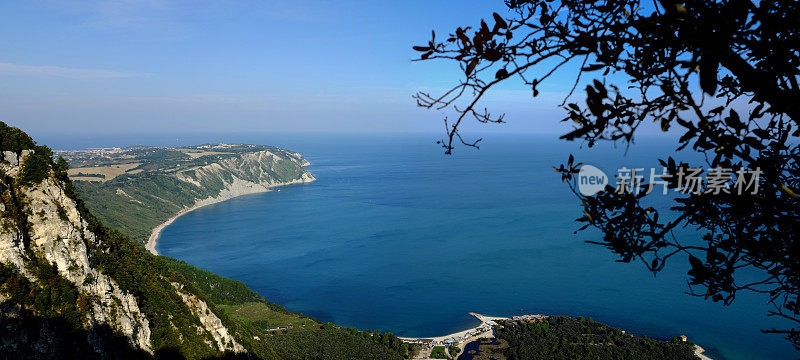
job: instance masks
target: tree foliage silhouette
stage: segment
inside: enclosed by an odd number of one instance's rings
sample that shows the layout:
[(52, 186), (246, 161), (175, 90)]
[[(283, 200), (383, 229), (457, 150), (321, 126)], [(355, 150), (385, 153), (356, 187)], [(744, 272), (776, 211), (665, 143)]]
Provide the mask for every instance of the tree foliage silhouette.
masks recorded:
[[(530, 88), (534, 97), (540, 94), (538, 88), (558, 70), (572, 68), (576, 75), (572, 90), (561, 105), (565, 113), (563, 120), (575, 128), (560, 138), (585, 141), (590, 148), (599, 141), (630, 143), (642, 124), (654, 122), (665, 132), (671, 128), (682, 134), (676, 145), (679, 150), (688, 147), (706, 156), (705, 167), (731, 170), (760, 169), (760, 175), (746, 180), (757, 181), (758, 191), (739, 194), (731, 191), (709, 192), (707, 186), (677, 197), (671, 209), (677, 216), (659, 215), (659, 210), (645, 205), (648, 183), (637, 184), (626, 193), (610, 188), (593, 196), (582, 196), (574, 187), (579, 164), (571, 158), (557, 169), (583, 203), (584, 215), (577, 220), (604, 232), (600, 243), (619, 256), (619, 261), (641, 260), (650, 272), (658, 273), (673, 256), (689, 257), (689, 294), (730, 305), (739, 291), (766, 293), (774, 309), (768, 313), (798, 323), (794, 328), (762, 330), (782, 334), (800, 350), (800, 240), (798, 165), (800, 158), (797, 139), (800, 134), (800, 90), (798, 83), (800, 60), (800, 1), (637, 1), (633, 0), (567, 1), (506, 0), (510, 16), (496, 14), (474, 27), (462, 27), (443, 39), (434, 34), (427, 44), (413, 47), (422, 54), (418, 60), (445, 59), (460, 65), (465, 77), (441, 96), (419, 91), (415, 96), (419, 107), (455, 112), (455, 119), (445, 119), (446, 136), (439, 142), (450, 155), (457, 144), (477, 148), (481, 139), (467, 140), (459, 130), (463, 122), (500, 123), (505, 118), (478, 107), (486, 92), (506, 81), (518, 81)], [(669, 157), (661, 160), (669, 188), (680, 188), (680, 177), (693, 167)], [(576, 87), (585, 82), (585, 102), (571, 102)], [(677, 236), (675, 230), (684, 227), (698, 230), (700, 237)], [(760, 275), (756, 280), (749, 279), (753, 273)], [(590, 75), (594, 81), (580, 80)]]

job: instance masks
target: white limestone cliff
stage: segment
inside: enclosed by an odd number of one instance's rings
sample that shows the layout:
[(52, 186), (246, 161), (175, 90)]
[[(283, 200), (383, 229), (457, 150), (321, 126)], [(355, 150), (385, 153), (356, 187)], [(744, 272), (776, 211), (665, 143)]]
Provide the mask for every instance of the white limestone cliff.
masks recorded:
[[(0, 193), (5, 199), (16, 198), (16, 204), (25, 215), (27, 225), (20, 227), (3, 205), (0, 232), (0, 263), (17, 268), (18, 272), (32, 282), (38, 281), (29, 265), (32, 256), (54, 265), (60, 275), (73, 284), (82, 295), (91, 300), (84, 325), (86, 330), (99, 325), (106, 325), (116, 333), (125, 336), (133, 347), (153, 353), (150, 325), (137, 300), (132, 294), (124, 292), (112, 278), (91, 266), (87, 247), (99, 241), (97, 236), (89, 230), (89, 225), (80, 213), (74, 200), (65, 194), (63, 184), (51, 174), (38, 184), (30, 185), (18, 185), (15, 180), (19, 175), (20, 166), (31, 152), (23, 152), (19, 158), (4, 152), (0, 167)], [(244, 348), (236, 341), (217, 315), (212, 312), (207, 304), (195, 295), (183, 290), (179, 284), (173, 283), (176, 293), (180, 295), (189, 310), (197, 316), (203, 327), (197, 329), (198, 333), (205, 332), (215, 341), (208, 346), (219, 351), (245, 352)], [(0, 303), (6, 297), (0, 290)], [(7, 313), (3, 315), (12, 317), (16, 314)], [(45, 288), (49, 284), (39, 284)]]
[[(86, 244), (96, 241), (96, 236), (87, 229), (88, 225), (79, 213), (73, 200), (66, 195), (56, 179), (51, 176), (38, 185), (18, 187), (17, 198), (24, 198), (23, 210), (29, 217), (27, 234), (30, 236), (29, 249), (25, 249), (23, 236), (15, 226), (7, 226), (12, 219), (3, 218), (3, 228), (0, 232), (0, 262), (13, 265), (31, 281), (37, 281), (26, 266), (26, 250), (29, 250), (51, 263), (55, 264), (60, 275), (76, 285), (80, 292), (98, 300), (93, 302), (86, 327), (97, 324), (105, 324), (129, 338), (131, 344), (152, 353), (148, 321), (140, 310), (136, 300), (132, 295), (122, 292), (114, 281), (104, 274), (90, 267)], [(15, 156), (4, 155), (5, 160), (0, 165), (0, 173), (16, 178), (21, 164), (30, 152), (23, 151), (18, 162)]]

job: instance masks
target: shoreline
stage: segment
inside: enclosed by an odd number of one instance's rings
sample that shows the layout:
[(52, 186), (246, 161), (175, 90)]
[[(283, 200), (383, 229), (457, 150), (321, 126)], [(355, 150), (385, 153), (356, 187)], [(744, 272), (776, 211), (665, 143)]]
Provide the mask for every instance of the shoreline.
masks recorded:
[(713, 360), (713, 359), (704, 354), (706, 350), (699, 345), (695, 344), (695, 347), (694, 352), (695, 356), (702, 360)]
[(156, 248), (163, 229), (170, 225), (178, 218), (190, 212), (206, 206), (218, 203), (246, 195), (260, 194), (273, 191), (272, 188), (289, 185), (310, 183), (316, 180), (310, 173), (308, 177), (303, 176), (302, 178), (288, 182), (280, 183), (269, 185), (258, 184), (241, 180), (237, 178), (225, 189), (220, 192), (217, 196), (204, 199), (197, 200), (193, 206), (184, 208), (162, 223), (157, 226), (152, 230), (147, 242), (144, 248), (156, 256), (160, 255)]
[[(454, 333), (446, 335), (434, 337), (397, 337), (404, 342), (423, 345), (423, 347), (414, 359), (428, 359), (433, 348), (437, 346), (443, 346), (447, 347), (454, 345), (460, 349), (459, 356), (467, 344), (480, 338), (489, 337), (494, 337), (494, 326), (497, 325), (496, 321), (501, 320), (510, 320), (513, 318), (486, 316), (478, 313), (470, 312), (469, 314), (482, 322), (478, 326)], [(541, 315), (524, 315), (527, 316), (543, 316)]]
[[(522, 315), (510, 317), (488, 316), (473, 312), (469, 312), (470, 315), (481, 321), (480, 325), (461, 331), (446, 335), (433, 337), (397, 337), (403, 342), (423, 345), (423, 349), (417, 355), (414, 359), (429, 359), (431, 350), (437, 346), (443, 346), (446, 348), (452, 345), (457, 346), (460, 350), (458, 354), (460, 357), (466, 345), (481, 338), (491, 338), (495, 337), (494, 328), (499, 320), (532, 321), (541, 320), (548, 317), (547, 315), (538, 314), (532, 315)], [(705, 354), (705, 349), (694, 343), (694, 355), (701, 360), (713, 360)]]
[(462, 337), (470, 332), (475, 332), (487, 326), (493, 326), (497, 320), (511, 320), (511, 317), (505, 317), (487, 316), (477, 313), (471, 312), (469, 314), (482, 322), (477, 326), (453, 333), (441, 336), (431, 337), (397, 337), (408, 342), (420, 342), (425, 340), (429, 340), (432, 342), (442, 342), (446, 340)]

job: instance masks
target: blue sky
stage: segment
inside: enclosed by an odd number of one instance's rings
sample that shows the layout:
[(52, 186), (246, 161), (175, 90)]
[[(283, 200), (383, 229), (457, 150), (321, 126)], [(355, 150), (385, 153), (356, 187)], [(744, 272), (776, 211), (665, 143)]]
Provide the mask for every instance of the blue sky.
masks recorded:
[[(506, 12), (502, 0), (464, 1), (212, 1), (132, 0), (86, 1), (39, 0), (33, 1), (4, 1), (0, 8), (0, 120), (33, 132), (56, 131), (111, 133), (125, 132), (230, 131), (413, 132), (441, 131), (442, 113), (417, 109), (411, 95), (418, 90), (438, 92), (457, 81), (461, 75), (455, 63), (411, 62), (417, 54), (410, 46), (427, 42), (432, 28), (444, 36), (458, 26), (475, 24), (495, 11)], [(571, 84), (563, 75), (545, 85), (543, 95), (533, 103), (527, 90), (510, 86), (495, 93), (486, 105), (508, 113), (511, 124), (479, 128), (481, 132), (564, 132), (568, 128), (557, 122), (562, 113), (553, 107)]]

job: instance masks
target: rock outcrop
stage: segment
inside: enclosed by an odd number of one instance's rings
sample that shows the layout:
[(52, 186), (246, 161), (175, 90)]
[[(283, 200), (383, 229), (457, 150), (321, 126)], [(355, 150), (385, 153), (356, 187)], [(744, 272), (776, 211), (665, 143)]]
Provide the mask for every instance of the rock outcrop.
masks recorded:
[[(87, 328), (99, 324), (105, 325), (127, 337), (133, 345), (151, 353), (149, 324), (132, 295), (122, 292), (113, 280), (90, 266), (87, 244), (97, 241), (95, 234), (89, 231), (87, 224), (76, 208), (74, 200), (65, 195), (63, 188), (53, 176), (46, 177), (41, 183), (24, 186), (15, 184), (21, 165), (31, 153), (24, 150), (18, 159), (9, 152), (4, 153), (4, 161), (0, 163), (0, 187), (3, 191), (3, 228), (0, 232), (0, 262), (8, 266), (12, 266), (32, 282), (38, 281), (28, 266), (33, 256), (54, 265), (60, 275), (74, 284), (83, 296), (93, 299), (86, 323)], [(10, 213), (12, 205), (18, 207), (17, 211), (25, 217), (24, 225)]]
[(207, 344), (210, 346), (215, 346), (222, 351), (245, 352), (244, 348), (233, 338), (218, 316), (211, 311), (207, 304), (196, 296), (184, 290), (183, 285), (176, 283), (171, 283), (181, 297), (186, 305), (198, 316), (203, 328), (197, 330), (209, 332), (216, 344)]
[[(158, 349), (153, 344), (180, 349), (185, 344), (191, 357), (201, 357), (228, 352), (242, 353), (246, 351), (199, 292), (178, 275), (170, 272), (159, 273), (152, 269), (158, 260), (121, 235), (111, 242), (112, 232), (98, 223), (78, 199), (65, 172), (57, 170), (46, 146), (33, 149), (0, 152), (0, 256), (0, 355), (27, 358), (111, 358), (154, 355)], [(164, 334), (164, 326), (174, 329), (172, 340), (154, 339), (153, 319), (161, 323), (160, 334)], [(133, 276), (127, 272), (147, 268), (142, 274)], [(128, 244), (122, 251), (113, 247), (121, 242)], [(120, 339), (129, 352), (119, 350)], [(0, 137), (0, 149), (9, 142)], [(121, 254), (119, 258), (109, 258), (116, 251)], [(110, 267), (117, 269), (109, 273), (104, 270)], [(105, 256), (103, 266), (97, 264)]]

